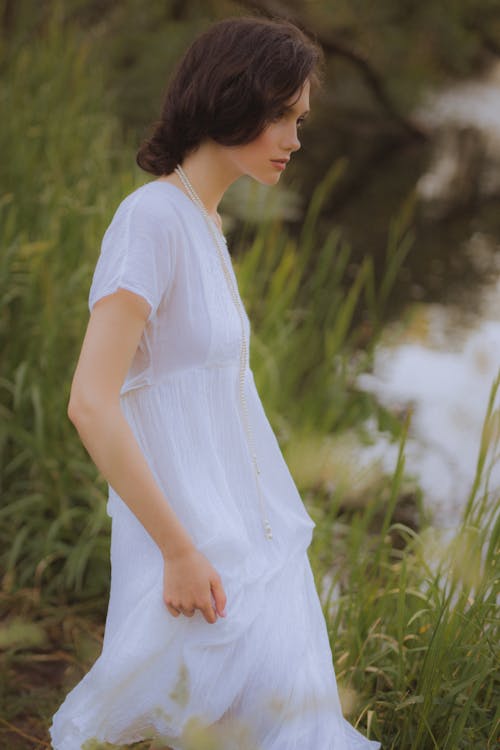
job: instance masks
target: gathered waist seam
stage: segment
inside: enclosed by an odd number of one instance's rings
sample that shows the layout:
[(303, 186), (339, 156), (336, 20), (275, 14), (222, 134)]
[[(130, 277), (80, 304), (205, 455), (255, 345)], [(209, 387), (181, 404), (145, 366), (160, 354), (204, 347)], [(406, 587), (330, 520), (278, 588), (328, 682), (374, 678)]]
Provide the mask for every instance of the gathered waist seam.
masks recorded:
[[(212, 371), (224, 369), (230, 369), (239, 370), (240, 366), (238, 362), (224, 362), (226, 363), (193, 366), (176, 369), (162, 375), (162, 377), (154, 382), (144, 382), (130, 388), (120, 394), (120, 399), (136, 391), (157, 387), (165, 383), (174, 378), (200, 371)], [(251, 373), (251, 369), (248, 365), (245, 370)]]

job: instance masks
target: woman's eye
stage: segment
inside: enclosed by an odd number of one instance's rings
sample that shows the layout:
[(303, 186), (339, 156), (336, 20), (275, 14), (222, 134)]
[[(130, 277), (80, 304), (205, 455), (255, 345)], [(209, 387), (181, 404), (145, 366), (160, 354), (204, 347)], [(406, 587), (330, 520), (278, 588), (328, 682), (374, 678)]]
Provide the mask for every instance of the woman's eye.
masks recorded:
[[(279, 112), (271, 119), (271, 122), (277, 122), (282, 119), (285, 113), (283, 110)], [(297, 128), (301, 128), (304, 123), (306, 119), (305, 117), (300, 117), (297, 121)]]

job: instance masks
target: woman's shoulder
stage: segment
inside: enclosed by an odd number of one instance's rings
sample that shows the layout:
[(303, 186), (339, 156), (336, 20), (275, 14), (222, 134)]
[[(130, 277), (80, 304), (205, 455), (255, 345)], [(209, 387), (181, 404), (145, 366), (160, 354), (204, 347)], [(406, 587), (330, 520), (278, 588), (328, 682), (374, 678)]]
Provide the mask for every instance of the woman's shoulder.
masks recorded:
[(184, 207), (184, 201), (190, 199), (172, 184), (165, 181), (153, 180), (139, 186), (127, 194), (119, 203), (113, 217), (113, 221), (119, 221), (124, 220), (136, 222), (151, 222), (174, 231), (179, 225), (179, 216)]

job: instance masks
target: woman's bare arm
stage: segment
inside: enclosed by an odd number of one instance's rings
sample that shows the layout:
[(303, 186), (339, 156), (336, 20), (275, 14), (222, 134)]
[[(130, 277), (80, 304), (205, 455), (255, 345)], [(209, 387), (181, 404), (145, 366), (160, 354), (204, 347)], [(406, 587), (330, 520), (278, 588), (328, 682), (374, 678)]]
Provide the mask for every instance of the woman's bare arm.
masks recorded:
[[(72, 383), (67, 415), (75, 426), (88, 453), (104, 477), (136, 516), (158, 546), (171, 573), (165, 599), (170, 612), (176, 616), (169, 603), (189, 611), (200, 607), (210, 623), (215, 620), (210, 595), (211, 587), (220, 615), (225, 605), (225, 597), (217, 572), (196, 548), (193, 541), (173, 510), (154, 477), (143, 453), (121, 409), (119, 394), (142, 333), (150, 308), (143, 298), (125, 289), (120, 290), (97, 301), (91, 313)], [(211, 585), (206, 585), (207, 575)]]

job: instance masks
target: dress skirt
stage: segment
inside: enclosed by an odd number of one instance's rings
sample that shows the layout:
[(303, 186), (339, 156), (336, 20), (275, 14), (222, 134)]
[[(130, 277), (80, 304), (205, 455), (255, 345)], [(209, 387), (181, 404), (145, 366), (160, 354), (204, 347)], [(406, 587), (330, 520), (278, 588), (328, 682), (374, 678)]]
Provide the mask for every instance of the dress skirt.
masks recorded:
[[(263, 534), (252, 467), (238, 414), (237, 366), (201, 368), (175, 374), (159, 385), (129, 391), (122, 399), (122, 408), (157, 480), (198, 547), (220, 574), (227, 598), (226, 617), (209, 624), (198, 609), (192, 618), (171, 616), (163, 600), (163, 558), (155, 543), (125, 503), (109, 488), (108, 512), (112, 519), (111, 550), (111, 585), (102, 654), (56, 712), (50, 731), (54, 750), (84, 750), (100, 747), (91, 740), (119, 746), (154, 737), (176, 750), (194, 748), (191, 733), (207, 726), (218, 750), (362, 750), (381, 746), (363, 737), (342, 716), (326, 625), (307, 553), (315, 524), (304, 507), (258, 396), (251, 370), (247, 370), (246, 395), (260, 457), (262, 489), (274, 535), (270, 541)], [(197, 393), (199, 422), (194, 430), (189, 418), (189, 403)], [(218, 420), (221, 411), (234, 417)]]

